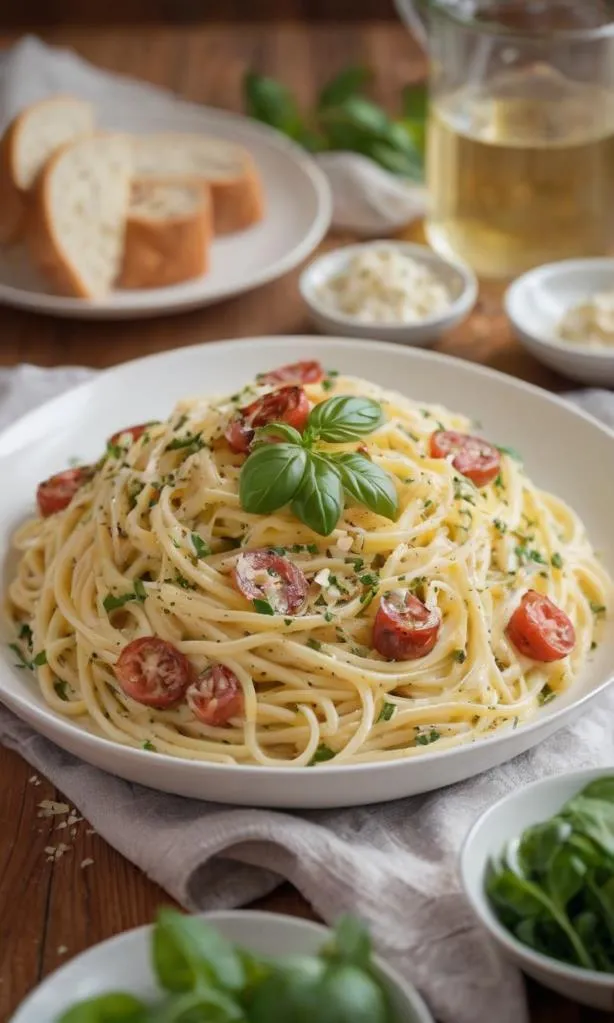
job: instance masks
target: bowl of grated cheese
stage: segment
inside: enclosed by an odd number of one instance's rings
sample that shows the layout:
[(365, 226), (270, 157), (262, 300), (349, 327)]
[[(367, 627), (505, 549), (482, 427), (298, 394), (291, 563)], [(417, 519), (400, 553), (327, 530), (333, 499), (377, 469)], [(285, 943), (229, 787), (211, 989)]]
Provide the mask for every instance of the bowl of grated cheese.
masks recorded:
[(477, 281), (472, 271), (463, 264), (444, 260), (426, 246), (398, 241), (372, 241), (336, 249), (318, 258), (307, 267), (300, 278), (300, 290), (316, 328), (324, 333), (356, 337), (375, 338), (418, 346), (432, 345), (444, 332), (459, 324), (471, 312), (477, 296)]
[(538, 360), (568, 377), (586, 384), (614, 386), (614, 258), (601, 257), (560, 261), (538, 267), (524, 274), (511, 284), (505, 296), (506, 311), (520, 341)]

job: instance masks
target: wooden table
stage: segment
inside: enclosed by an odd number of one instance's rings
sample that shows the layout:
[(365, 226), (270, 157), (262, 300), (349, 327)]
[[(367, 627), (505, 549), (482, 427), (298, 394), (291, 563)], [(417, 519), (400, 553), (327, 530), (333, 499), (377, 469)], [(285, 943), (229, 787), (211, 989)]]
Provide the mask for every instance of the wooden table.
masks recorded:
[[(60, 842), (63, 832), (54, 829), (58, 819), (40, 817), (38, 807), (43, 799), (63, 799), (47, 781), (34, 782), (32, 770), (15, 753), (0, 749), (0, 1021), (5, 1021), (19, 1002), (45, 974), (85, 948), (123, 930), (150, 921), (158, 905), (169, 900), (162, 891), (83, 824), (76, 825), (69, 852), (56, 862), (50, 862), (44, 848)], [(316, 26), (297, 24), (127, 29), (108, 31), (58, 29), (45, 33), (49, 42), (73, 46), (85, 57), (104, 66), (172, 88), (191, 99), (224, 107), (240, 108), (240, 78), (247, 65), (285, 79), (306, 103), (322, 81), (349, 62), (365, 62), (377, 69), (376, 97), (392, 108), (403, 84), (424, 74), (423, 57), (402, 28), (390, 23), (368, 23)], [(257, 291), (211, 308), (175, 317), (123, 323), (84, 323), (55, 320), (4, 308), (0, 312), (0, 365), (29, 361), (47, 366), (78, 362), (102, 368), (149, 353), (214, 339), (265, 334), (307, 333), (309, 328), (298, 293), (295, 273)], [(500, 307), (500, 289), (486, 286), (473, 317), (441, 344), (441, 349), (554, 389), (565, 384), (523, 353), (511, 335)], [(532, 1023), (594, 1023), (607, 1017), (576, 1006), (535, 986), (530, 987)], [(307, 903), (287, 884), (261, 903), (265, 908), (311, 917)]]

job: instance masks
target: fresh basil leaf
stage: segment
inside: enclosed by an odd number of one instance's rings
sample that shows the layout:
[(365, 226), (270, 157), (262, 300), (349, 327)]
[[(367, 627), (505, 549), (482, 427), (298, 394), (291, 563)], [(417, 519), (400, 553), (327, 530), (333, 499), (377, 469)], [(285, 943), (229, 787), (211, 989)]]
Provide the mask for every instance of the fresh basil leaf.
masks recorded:
[(420, 181), (424, 173), (424, 164), (422, 158), (418, 152), (402, 151), (386, 142), (376, 140), (370, 144), (365, 154), (390, 172), (414, 181)]
[(343, 103), (321, 110), (320, 120), (325, 129), (330, 131), (334, 126), (343, 125), (350, 126), (361, 133), (381, 138), (387, 138), (391, 123), (390, 119), (384, 110), (368, 99), (354, 94), (347, 96)]
[(254, 442), (265, 441), (270, 441), (271, 436), (281, 437), (290, 443), (300, 445), (302, 442), (302, 435), (294, 428), (288, 424), (281, 422), (272, 422), (256, 429), (254, 437)]
[(404, 118), (412, 120), (425, 121), (428, 113), (428, 89), (426, 83), (418, 83), (405, 86), (402, 92), (402, 112)]
[(169, 909), (161, 909), (153, 933), (152, 950), (153, 964), (160, 985), (167, 990), (173, 992), (191, 991), (204, 982), (224, 991), (240, 991), (245, 981), (243, 966), (237, 950), (218, 931), (195, 916), (188, 916)]
[(333, 78), (321, 91), (318, 100), (318, 109), (321, 110), (344, 103), (352, 96), (360, 92), (362, 88), (368, 84), (372, 74), (367, 68), (360, 66), (350, 66)]
[(149, 1010), (146, 1004), (132, 995), (125, 993), (109, 993), (83, 1001), (74, 1006), (59, 1017), (57, 1023), (146, 1023), (149, 1018)]
[(333, 443), (342, 443), (354, 440), (371, 433), (380, 426), (384, 418), (380, 404), (372, 399), (354, 396), (341, 395), (330, 398), (315, 406), (309, 416), (308, 427), (319, 439)]
[(196, 532), (191, 532), (191, 542), (197, 557), (200, 558), (205, 558), (211, 554), (211, 549), (208, 543)]
[(274, 608), (268, 600), (259, 598), (254, 598), (252, 601), (254, 608), (258, 613), (272, 616), (276, 613)]
[(248, 114), (258, 120), (273, 127), (292, 138), (298, 138), (303, 130), (303, 125), (296, 100), (288, 88), (274, 79), (250, 71), (244, 76), (243, 87), (245, 106)]
[(241, 471), (239, 483), (239, 494), (241, 506), (245, 511), (256, 514), (268, 514), (288, 504), (296, 494), (304, 474), (307, 460), (307, 452), (297, 445), (281, 443), (268, 445), (258, 448), (249, 455)]
[(399, 510), (398, 496), (395, 484), (392, 476), (369, 459), (358, 453), (349, 453), (334, 456), (334, 467), (339, 474), (345, 491), (354, 501), (365, 506), (375, 513), (392, 520), (397, 518)]
[(204, 986), (182, 994), (170, 1000), (147, 1018), (148, 1023), (247, 1023), (243, 1010), (234, 998), (223, 992)]
[(305, 457), (305, 468), (299, 487), (294, 496), (291, 506), (293, 513), (316, 533), (325, 536), (330, 535), (340, 518), (343, 508), (343, 493), (340, 478), (327, 461), (314, 453), (302, 451)]

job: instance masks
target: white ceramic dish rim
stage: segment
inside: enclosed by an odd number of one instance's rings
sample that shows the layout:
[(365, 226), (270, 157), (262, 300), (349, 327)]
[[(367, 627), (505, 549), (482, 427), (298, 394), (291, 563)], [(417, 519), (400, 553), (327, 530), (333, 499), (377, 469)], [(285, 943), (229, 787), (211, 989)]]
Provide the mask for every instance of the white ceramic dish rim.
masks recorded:
[[(113, 945), (127, 944), (140, 935), (147, 940), (153, 928), (153, 924), (147, 924), (140, 927), (128, 930), (96, 944), (85, 950), (45, 978), (27, 997), (20, 1005), (9, 1022), (20, 1023), (21, 1014), (27, 1014), (29, 1002), (44, 986), (61, 983), (63, 978), (78, 961), (90, 957), (93, 961), (99, 953)], [(275, 926), (287, 926), (289, 920), (295, 928), (326, 938), (331, 935), (331, 929), (313, 921), (287, 915), (257, 910), (221, 910), (196, 914), (204, 921), (213, 925), (221, 923), (231, 918), (238, 922), (242, 919), (256, 923), (261, 922)], [(389, 987), (394, 987), (402, 996), (416, 1016), (415, 1023), (433, 1023), (433, 1019), (426, 1004), (415, 987), (405, 979), (379, 955), (374, 955), (374, 963), (377, 969), (385, 978)]]
[[(435, 327), (453, 318), (475, 303), (478, 289), (477, 279), (470, 267), (458, 261), (444, 259), (427, 246), (393, 239), (382, 239), (341, 246), (316, 257), (302, 272), (299, 281), (299, 289), (305, 302), (320, 315), (333, 322), (366, 330), (410, 333), (430, 326)], [(316, 295), (312, 278), (318, 268), (323, 268), (328, 281), (336, 271), (335, 263), (341, 261), (341, 254), (346, 255), (348, 260), (355, 254), (374, 248), (397, 249), (428, 265), (443, 265), (456, 271), (463, 283), (462, 291), (443, 312), (426, 317), (415, 323), (371, 321), (365, 322), (325, 304)], [(327, 263), (333, 264), (328, 271)]]
[[(354, 352), (375, 346), (380, 350), (388, 349), (397, 356), (400, 350), (395, 343), (338, 337), (315, 338), (308, 335), (231, 339), (186, 347), (179, 351), (188, 359), (191, 352), (205, 348), (214, 357), (216, 348), (233, 346), (238, 350), (261, 341), (271, 343), (287, 352), (288, 344), (312, 344), (317, 341), (333, 342)], [(236, 764), (219, 764), (176, 757), (156, 752), (157, 765), (175, 765), (179, 762), (214, 777), (238, 772), (261, 780), (295, 778), (300, 768), (295, 767)], [(567, 412), (583, 419), (609, 437), (614, 445), (614, 430), (577, 407), (571, 407), (561, 398), (534, 385), (487, 367), (471, 363), (472, 371), (486, 380), (500, 379), (522, 391), (527, 390), (542, 400), (564, 408)], [(88, 744), (99, 750), (114, 750), (118, 743), (91, 732), (85, 732), (48, 708), (39, 706), (20, 694), (11, 696), (10, 705), (24, 708), (28, 719), (43, 723), (51, 718), (57, 733), (70, 737), (77, 732), (87, 737)], [(531, 722), (523, 725), (522, 734), (526, 736), (539, 729), (546, 718), (550, 723), (564, 717), (572, 710), (578, 710), (614, 683), (614, 665), (610, 676), (575, 700), (558, 708), (551, 704), (537, 713)], [(339, 776), (344, 774), (356, 777), (379, 775), (398, 765), (397, 761), (391, 760), (358, 764), (322, 764), (317, 771)], [(464, 757), (468, 748), (483, 749), (496, 745), (509, 731), (500, 730), (469, 747), (462, 745), (439, 751), (430, 747), (420, 757), (421, 765), (436, 759), (454, 760)], [(75, 395), (91, 386), (91, 382), (85, 382), (31, 411), (0, 433), (0, 439), (13, 433), (18, 434), (29, 420), (45, 414), (49, 407), (66, 399), (67, 395)], [(455, 363), (466, 368), (467, 361), (444, 354), (410, 348), (407, 357), (445, 363)], [(170, 353), (161, 352), (112, 367), (102, 372), (107, 379), (121, 373), (125, 366), (146, 366)], [(146, 750), (122, 745), (122, 753), (132, 763), (143, 763), (150, 755)], [(0, 677), (0, 701), (2, 697), (2, 686)]]
[[(0, 282), (0, 300), (17, 308), (38, 309), (48, 314), (74, 316), (77, 312), (89, 318), (99, 317), (112, 319), (143, 318), (184, 311), (216, 303), (232, 296), (243, 294), (275, 280), (289, 272), (310, 255), (327, 233), (332, 218), (333, 206), (332, 193), (327, 179), (314, 160), (299, 145), (269, 126), (232, 111), (185, 103), (186, 110), (198, 113), (211, 122), (214, 131), (216, 122), (235, 124), (240, 127), (241, 142), (251, 134), (274, 149), (291, 156), (313, 188), (317, 204), (317, 210), (310, 228), (301, 241), (282, 257), (255, 272), (241, 284), (235, 283), (217, 288), (215, 295), (203, 298), (191, 293), (182, 298), (170, 297), (167, 305), (159, 301), (169, 288), (150, 289), (151, 302), (139, 301), (135, 307), (117, 307), (112, 301), (72, 298), (29, 290)], [(166, 124), (168, 118), (160, 114), (146, 120), (153, 125), (157, 119)]]
[(504, 305), (506, 313), (511, 322), (537, 343), (555, 352), (565, 352), (585, 358), (589, 361), (610, 360), (614, 362), (614, 346), (590, 348), (583, 345), (558, 339), (553, 335), (545, 334), (533, 328), (529, 329), (515, 311), (523, 291), (530, 279), (537, 276), (552, 277), (558, 271), (566, 267), (582, 265), (589, 270), (593, 266), (610, 265), (614, 276), (614, 257), (596, 257), (592, 259), (571, 259), (552, 262), (532, 269), (519, 276), (507, 289), (504, 296)]
[[(509, 951), (531, 962), (545, 972), (550, 972), (562, 978), (570, 978), (579, 982), (587, 982), (608, 991), (614, 987), (614, 974), (608, 974), (565, 963), (531, 949), (513, 936), (500, 922), (492, 910), (484, 893), (481, 899), (477, 900), (465, 878), (468, 872), (467, 861), (476, 834), (488, 825), (489, 818), (506, 802), (518, 796), (518, 792), (514, 791), (508, 794), (488, 808), (474, 823), (464, 841), (459, 858), (459, 868), (464, 891), (467, 898), (480, 921)], [(540, 788), (545, 788), (555, 780), (564, 777), (570, 781), (578, 779), (578, 792), (583, 788), (583, 779), (587, 783), (595, 777), (596, 773), (606, 774), (608, 769), (604, 767), (601, 771), (595, 768), (589, 768), (578, 771), (538, 779), (522, 787), (522, 797)]]

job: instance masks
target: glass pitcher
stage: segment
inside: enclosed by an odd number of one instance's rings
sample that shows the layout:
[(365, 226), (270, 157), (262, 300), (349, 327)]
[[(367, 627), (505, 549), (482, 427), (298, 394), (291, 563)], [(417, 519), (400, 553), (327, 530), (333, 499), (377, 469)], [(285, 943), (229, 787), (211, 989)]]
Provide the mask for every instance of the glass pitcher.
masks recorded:
[(462, 258), (484, 277), (511, 277), (535, 265), (564, 258), (601, 255), (614, 251), (614, 4), (603, 0), (434, 0), (427, 4), (414, 0), (395, 0), (402, 15), (416, 27), (416, 13), (420, 11), (430, 54), (430, 109), (427, 149), (427, 180), (430, 210), (425, 227), (430, 244), (444, 256)]

